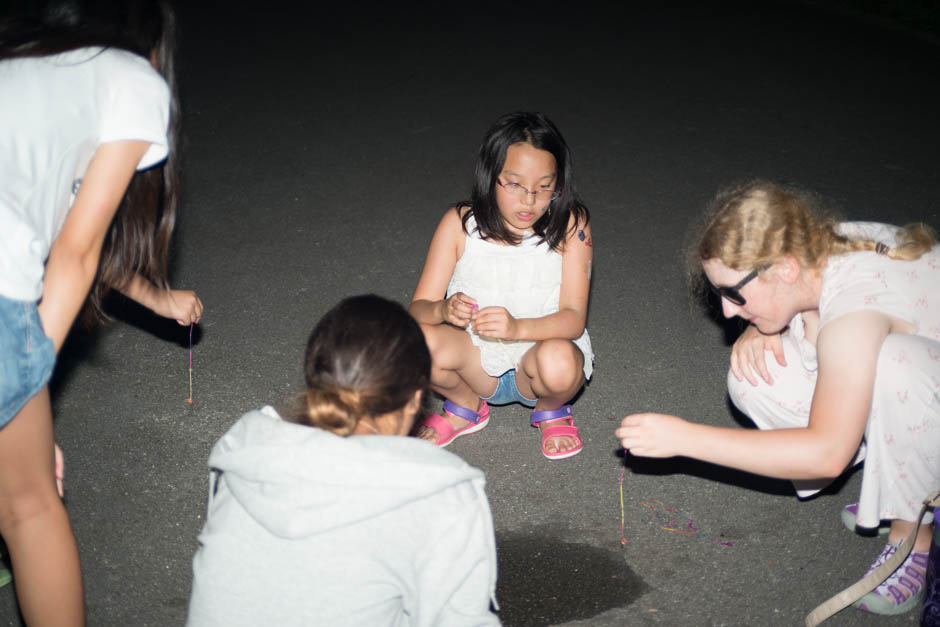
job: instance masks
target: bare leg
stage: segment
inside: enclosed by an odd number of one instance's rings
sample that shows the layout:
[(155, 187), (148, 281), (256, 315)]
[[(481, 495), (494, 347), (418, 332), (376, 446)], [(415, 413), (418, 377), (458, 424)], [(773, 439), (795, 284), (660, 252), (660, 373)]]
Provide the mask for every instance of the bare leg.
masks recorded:
[[(524, 354), (516, 374), (516, 381), (519, 391), (528, 398), (537, 398), (536, 411), (558, 409), (574, 396), (584, 383), (583, 364), (583, 355), (578, 347), (569, 340), (553, 339), (539, 342)], [(550, 437), (545, 446), (548, 452), (563, 452), (576, 448), (577, 442), (573, 437), (567, 436)], [(565, 418), (538, 423), (541, 428), (565, 422)]]
[(20, 608), (27, 624), (34, 625), (84, 626), (84, 610), (83, 589), (77, 547), (64, 506), (57, 494), (51, 412), (48, 389), (43, 387), (0, 432), (0, 530), (9, 550)]
[[(482, 407), (480, 398), (491, 395), (496, 389), (497, 379), (488, 375), (481, 366), (480, 351), (472, 342), (467, 332), (446, 324), (436, 325), (422, 325), (421, 326), (432, 357), (431, 388), (455, 404), (476, 411)], [(437, 433), (429, 427), (420, 427), (416, 436), (436, 443)], [(445, 412), (443, 415), (456, 430), (470, 424), (465, 420)]]
[[(907, 538), (910, 534), (916, 523), (896, 519), (891, 521), (890, 531), (888, 537), (888, 541), (894, 543)], [(933, 531), (933, 524), (920, 524), (917, 535), (914, 542), (913, 550), (920, 552), (928, 552), (930, 549)]]

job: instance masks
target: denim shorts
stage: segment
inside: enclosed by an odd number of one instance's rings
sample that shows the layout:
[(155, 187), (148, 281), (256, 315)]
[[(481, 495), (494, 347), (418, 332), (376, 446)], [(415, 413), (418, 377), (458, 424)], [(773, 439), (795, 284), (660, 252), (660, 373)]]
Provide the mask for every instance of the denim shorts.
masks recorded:
[(510, 369), (501, 375), (498, 380), (497, 388), (491, 396), (482, 399), (492, 405), (503, 405), (517, 402), (527, 407), (534, 408), (538, 399), (531, 399), (527, 398), (520, 393), (515, 382), (515, 369)]
[(37, 310), (37, 303), (11, 300), (0, 296), (0, 427), (5, 426), (19, 412), (29, 399), (39, 392), (50, 379), (56, 359), (53, 342), (45, 335)]

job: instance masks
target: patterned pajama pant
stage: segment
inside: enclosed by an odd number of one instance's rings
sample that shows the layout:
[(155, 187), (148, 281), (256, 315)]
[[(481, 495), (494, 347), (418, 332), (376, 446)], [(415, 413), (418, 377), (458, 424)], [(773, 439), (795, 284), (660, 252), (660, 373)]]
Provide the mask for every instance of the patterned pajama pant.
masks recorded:
[[(913, 521), (919, 512), (922, 501), (929, 493), (940, 488), (940, 342), (918, 335), (892, 334), (886, 338), (878, 358), (872, 403), (864, 437), (853, 465), (864, 460), (857, 523), (863, 527), (876, 527), (883, 518)], [(761, 429), (798, 428), (808, 425), (811, 402), (816, 382), (815, 350), (806, 340), (799, 341), (789, 332), (783, 338), (787, 367), (780, 366), (770, 352), (765, 352), (768, 369), (774, 381), (772, 386), (761, 380), (756, 388), (746, 380), (739, 382), (729, 371), (728, 386), (731, 401)], [(793, 481), (800, 497), (810, 496), (823, 487), (828, 481)], [(921, 522), (928, 523), (934, 519), (929, 512)]]

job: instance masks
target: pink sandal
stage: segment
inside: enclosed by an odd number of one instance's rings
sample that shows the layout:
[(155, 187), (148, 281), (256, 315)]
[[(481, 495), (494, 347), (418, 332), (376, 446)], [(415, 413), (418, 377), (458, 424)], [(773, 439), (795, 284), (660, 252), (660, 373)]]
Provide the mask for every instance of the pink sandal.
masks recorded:
[(445, 399), (444, 411), (462, 419), (470, 421), (465, 427), (455, 430), (448, 420), (439, 414), (428, 415), (422, 424), (432, 430), (438, 435), (436, 446), (445, 447), (459, 437), (478, 432), (487, 426), (489, 418), (489, 408), (485, 401), (481, 401), (482, 405), (479, 413), (457, 405)]
[[(541, 428), (541, 447), (543, 455), (550, 460), (556, 460), (570, 458), (581, 452), (583, 444), (578, 432), (578, 428), (573, 425), (572, 409), (570, 405), (565, 405), (555, 410), (543, 410), (531, 412), (530, 424), (537, 427), (539, 423), (552, 420), (567, 419), (568, 425), (559, 424)], [(578, 443), (573, 449), (551, 453), (546, 450), (546, 444), (549, 437), (572, 436)]]

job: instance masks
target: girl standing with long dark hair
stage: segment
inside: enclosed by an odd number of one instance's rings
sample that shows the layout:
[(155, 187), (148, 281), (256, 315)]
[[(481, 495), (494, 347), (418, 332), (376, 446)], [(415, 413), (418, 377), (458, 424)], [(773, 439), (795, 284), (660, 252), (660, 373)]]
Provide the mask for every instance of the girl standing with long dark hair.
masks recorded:
[(48, 383), (58, 352), (83, 305), (92, 319), (101, 317), (100, 298), (110, 288), (118, 289), (158, 313), (186, 325), (199, 320), (203, 306), (194, 292), (168, 290), (167, 257), (178, 204), (176, 145), (178, 122), (174, 78), (174, 17), (167, 3), (159, 0), (56, 1), (0, 26), (0, 172), (0, 390), (0, 532), (10, 552), (21, 611), (28, 624), (75, 625), (84, 624), (82, 581), (75, 541), (55, 480), (61, 477), (61, 461), (55, 460)]

